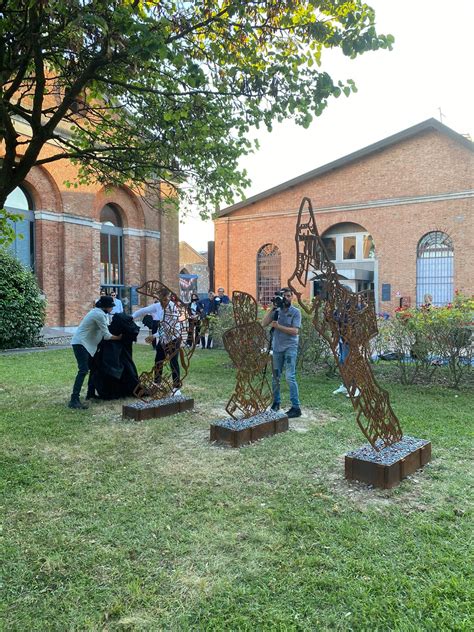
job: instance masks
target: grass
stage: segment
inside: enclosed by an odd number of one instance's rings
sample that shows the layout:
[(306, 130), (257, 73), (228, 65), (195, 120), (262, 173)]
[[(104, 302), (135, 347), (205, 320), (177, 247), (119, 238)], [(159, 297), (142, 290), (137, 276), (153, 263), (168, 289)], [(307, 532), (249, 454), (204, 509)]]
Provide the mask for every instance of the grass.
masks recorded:
[[(88, 411), (72, 411), (65, 407), (76, 370), (71, 350), (0, 356), (0, 397), (2, 413), (2, 504), (3, 528), (1, 533), (3, 629), (11, 631), (69, 630), (472, 630), (472, 474), (472, 390), (453, 391), (442, 387), (405, 387), (389, 382), (390, 369), (383, 368), (384, 379), (405, 433), (433, 441), (433, 462), (393, 490), (378, 490), (343, 480), (343, 453), (364, 443), (347, 398), (331, 396), (338, 381), (315, 375), (299, 379), (304, 416), (294, 421), (291, 431), (235, 451), (209, 445), (209, 422), (224, 416), (224, 408), (233, 386), (233, 373), (226, 355), (220, 351), (196, 351), (185, 392), (195, 397), (195, 411), (168, 418), (139, 423), (122, 421), (120, 402), (94, 403)], [(148, 347), (136, 347), (138, 369), (148, 368), (152, 356)]]

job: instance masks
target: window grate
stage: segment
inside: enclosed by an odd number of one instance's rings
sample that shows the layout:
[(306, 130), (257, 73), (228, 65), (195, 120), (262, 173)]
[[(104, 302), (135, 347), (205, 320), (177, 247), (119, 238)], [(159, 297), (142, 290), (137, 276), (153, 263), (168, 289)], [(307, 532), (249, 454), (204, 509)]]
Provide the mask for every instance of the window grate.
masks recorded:
[(454, 268), (454, 251), (451, 238), (446, 233), (439, 231), (434, 231), (425, 235), (419, 242), (417, 249), (417, 271), (416, 290), (417, 307), (429, 302), (435, 306), (445, 305), (453, 300)]
[(270, 244), (266, 244), (257, 252), (257, 291), (258, 303), (264, 305), (268, 305), (275, 293), (281, 289), (281, 253), (277, 246)]

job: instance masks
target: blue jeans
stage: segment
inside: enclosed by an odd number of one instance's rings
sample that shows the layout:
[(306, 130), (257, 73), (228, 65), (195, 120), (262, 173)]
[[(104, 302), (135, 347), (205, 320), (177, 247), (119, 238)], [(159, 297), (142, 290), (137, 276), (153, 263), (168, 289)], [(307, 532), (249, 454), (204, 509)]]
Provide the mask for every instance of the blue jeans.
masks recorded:
[(299, 394), (298, 387), (296, 380), (296, 371), (297, 349), (291, 349), (281, 352), (273, 352), (273, 372), (272, 376), (273, 398), (274, 403), (281, 404), (280, 387), (280, 381), (283, 370), (285, 367), (285, 375), (289, 388), (291, 405), (295, 408), (300, 408)]
[(346, 359), (349, 354), (349, 344), (346, 342), (344, 342), (341, 337), (339, 340), (339, 357), (341, 365), (344, 364)]

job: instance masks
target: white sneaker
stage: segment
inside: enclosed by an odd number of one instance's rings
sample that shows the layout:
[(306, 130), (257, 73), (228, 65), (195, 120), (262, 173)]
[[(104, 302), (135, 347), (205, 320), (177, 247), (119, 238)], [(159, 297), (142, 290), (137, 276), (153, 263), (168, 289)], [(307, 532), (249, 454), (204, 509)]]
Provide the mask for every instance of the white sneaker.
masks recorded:
[(182, 393), (180, 389), (175, 389), (173, 392), (172, 396), (175, 397), (181, 397), (182, 395)]
[(333, 391), (333, 393), (334, 395), (339, 394), (347, 394), (348, 396), (348, 392), (344, 384), (341, 384), (337, 389)]
[[(356, 386), (354, 393), (354, 397), (358, 397), (360, 395), (360, 391)], [(350, 395), (351, 394), (347, 393), (346, 397), (350, 397)]]

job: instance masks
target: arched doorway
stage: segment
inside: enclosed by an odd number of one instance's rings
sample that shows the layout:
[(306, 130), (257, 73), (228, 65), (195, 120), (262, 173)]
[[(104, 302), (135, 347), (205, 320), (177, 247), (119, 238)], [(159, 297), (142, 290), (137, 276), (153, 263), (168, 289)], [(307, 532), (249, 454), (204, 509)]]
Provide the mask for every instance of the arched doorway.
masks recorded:
[(432, 298), (431, 303), (436, 306), (445, 305), (453, 300), (454, 252), (452, 241), (448, 234), (440, 231), (433, 231), (428, 233), (419, 241), (417, 249), (417, 269), (416, 292), (417, 306), (423, 305), (425, 295), (429, 294)]
[(257, 291), (257, 302), (262, 305), (266, 305), (270, 304), (271, 300), (275, 293), (281, 289), (281, 254), (279, 248), (273, 244), (266, 244), (260, 248), (257, 254), (257, 281), (256, 285)]
[(10, 251), (19, 259), (24, 266), (29, 268), (34, 272), (35, 266), (34, 209), (32, 199), (23, 187), (17, 187), (14, 191), (9, 194), (5, 203), (5, 208), (11, 212), (22, 216), (21, 220), (14, 222), (9, 222), (15, 232), (15, 239), (9, 246)]
[(124, 281), (123, 258), (123, 229), (121, 217), (117, 208), (111, 204), (107, 204), (102, 209), (100, 216), (101, 225), (100, 248), (100, 263), (101, 285), (105, 287), (118, 287), (123, 285)]
[(350, 222), (343, 222), (333, 226), (323, 233), (322, 238), (328, 257), (336, 266), (342, 284), (356, 292), (375, 289), (376, 266), (375, 252), (375, 245), (372, 235), (361, 225)]

